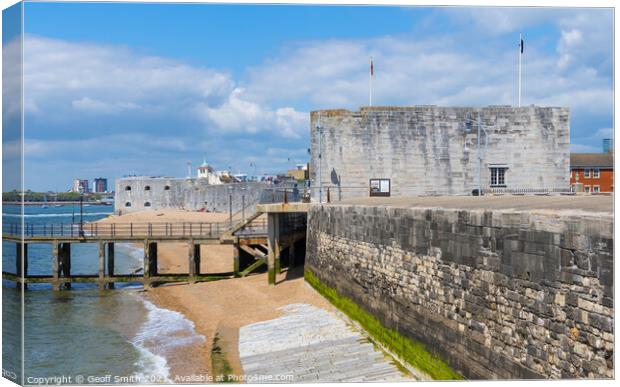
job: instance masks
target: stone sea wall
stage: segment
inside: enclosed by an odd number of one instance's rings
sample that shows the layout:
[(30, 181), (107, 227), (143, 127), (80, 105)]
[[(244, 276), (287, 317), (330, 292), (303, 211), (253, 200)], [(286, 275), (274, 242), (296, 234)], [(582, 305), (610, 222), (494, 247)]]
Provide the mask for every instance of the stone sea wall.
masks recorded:
[(250, 182), (215, 185), (206, 185), (206, 179), (159, 178), (142, 177), (121, 178), (116, 181), (115, 208), (116, 212), (126, 213), (150, 209), (158, 210), (163, 209), (177, 209), (198, 210), (202, 208), (212, 212), (229, 212), (229, 195), (232, 195), (232, 212), (240, 211), (244, 202), (249, 213), (254, 211), (254, 206), (260, 199), (264, 189), (274, 187), (266, 183)]
[[(315, 111), (311, 113), (311, 178), (313, 186), (341, 185), (343, 198), (368, 196), (369, 178), (382, 178), (391, 179), (392, 196), (431, 195), (470, 195), (479, 185), (479, 155), (482, 159), (480, 178), (482, 190), (490, 188), (490, 167), (506, 168), (504, 189), (569, 189), (570, 143), (569, 109), (562, 107), (522, 107), (492, 106), (482, 108), (423, 106), (401, 107), (377, 107), (365, 107), (359, 111), (337, 110)], [(486, 129), (478, 137), (477, 115)], [(322, 158), (319, 164), (319, 141)], [(320, 137), (317, 124), (322, 127)], [(318, 189), (312, 195), (318, 195)]]
[(379, 319), (385, 326), (422, 343), (431, 351), (435, 351), (466, 378), (613, 378), (613, 218), (611, 214), (571, 216), (557, 213), (409, 208), (392, 208), (352, 205), (320, 205), (311, 207), (308, 217), (306, 268), (327, 285), (354, 301)]

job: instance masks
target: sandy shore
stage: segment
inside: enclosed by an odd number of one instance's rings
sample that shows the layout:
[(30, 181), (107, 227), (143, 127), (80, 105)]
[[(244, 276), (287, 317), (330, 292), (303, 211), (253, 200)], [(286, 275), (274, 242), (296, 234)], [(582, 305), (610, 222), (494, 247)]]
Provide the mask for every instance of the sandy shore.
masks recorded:
[(136, 223), (141, 222), (161, 223), (188, 222), (221, 222), (229, 220), (229, 214), (224, 213), (202, 212), (184, 210), (168, 209), (163, 210), (151, 210), (139, 211), (122, 215), (111, 215), (97, 222), (100, 223), (127, 223), (132, 222)]
[[(218, 337), (218, 344), (222, 349), (235, 375), (243, 375), (238, 354), (238, 333), (240, 327), (256, 322), (272, 319), (282, 315), (277, 309), (288, 304), (303, 303), (327, 309), (332, 309), (330, 304), (304, 282), (302, 267), (288, 272), (284, 272), (277, 276), (277, 286), (269, 286), (266, 273), (252, 275), (247, 277), (192, 284), (179, 284), (156, 287), (145, 292), (146, 297), (157, 306), (182, 313), (195, 324), (196, 331), (206, 338), (205, 342), (189, 351), (175, 355), (169, 362), (171, 369), (171, 378), (200, 374), (205, 371), (212, 376), (211, 356), (214, 338)], [(228, 219), (226, 214), (188, 212), (190, 211), (147, 211), (118, 216), (112, 216), (99, 222), (128, 222), (220, 221)], [(233, 253), (232, 246), (209, 245), (202, 247), (201, 273), (230, 272), (233, 266)], [(170, 243), (158, 245), (159, 271), (164, 272), (181, 272), (187, 270), (187, 245)]]
[[(113, 215), (97, 222), (101, 224), (118, 223), (155, 223), (210, 222), (225, 222), (229, 220), (229, 215), (221, 213), (212, 213), (178, 210), (161, 210), (153, 211), (149, 210), (126, 214), (121, 216)], [(189, 263), (187, 258), (189, 253), (187, 244), (179, 243), (158, 243), (158, 271), (162, 273), (187, 273)], [(203, 246), (201, 248), (201, 273), (207, 273), (212, 274), (233, 272), (232, 256), (233, 252), (232, 246), (224, 245)], [(140, 249), (143, 245), (135, 245)]]
[(211, 372), (211, 346), (216, 333), (235, 374), (243, 374), (238, 357), (238, 336), (239, 328), (245, 325), (274, 318), (280, 316), (279, 307), (294, 303), (304, 303), (323, 308), (331, 308), (328, 302), (321, 297), (304, 282), (300, 268), (294, 272), (280, 274), (277, 279), (279, 283), (275, 286), (268, 286), (266, 274), (259, 274), (243, 278), (230, 279), (213, 282), (160, 287), (148, 291), (147, 295), (156, 305), (182, 313), (195, 323), (197, 332), (206, 337), (206, 353), (209, 369)]

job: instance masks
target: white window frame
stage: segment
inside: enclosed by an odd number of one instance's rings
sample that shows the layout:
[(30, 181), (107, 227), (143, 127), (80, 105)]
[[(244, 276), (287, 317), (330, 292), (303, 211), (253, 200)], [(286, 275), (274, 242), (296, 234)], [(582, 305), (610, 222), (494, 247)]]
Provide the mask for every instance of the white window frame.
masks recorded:
[(584, 171), (584, 178), (590, 178), (591, 176), (590, 168), (585, 168)]
[(593, 178), (600, 178), (600, 168), (594, 168), (593, 171)]
[(600, 187), (599, 185), (596, 185), (592, 186), (592, 193), (600, 193)]
[[(506, 174), (508, 167), (504, 165), (489, 165), (489, 187), (507, 187), (506, 180)], [(501, 175), (498, 171), (502, 170)]]
[(591, 191), (591, 187), (588, 185), (589, 186), (584, 185), (584, 192), (589, 194)]

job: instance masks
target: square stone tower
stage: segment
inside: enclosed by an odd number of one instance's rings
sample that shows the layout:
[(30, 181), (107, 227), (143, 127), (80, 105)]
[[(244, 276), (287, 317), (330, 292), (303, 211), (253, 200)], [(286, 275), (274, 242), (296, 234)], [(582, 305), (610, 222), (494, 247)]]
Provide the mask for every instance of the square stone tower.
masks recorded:
[[(475, 189), (503, 191), (564, 190), (569, 189), (570, 167), (570, 149), (569, 109), (565, 107), (522, 107), (492, 106), (480, 108), (462, 107), (413, 106), (409, 107), (366, 107), (354, 112), (346, 110), (325, 110), (311, 112), (311, 178), (313, 186), (331, 187), (342, 197), (368, 196), (370, 179), (390, 179), (392, 196), (442, 195), (471, 195)], [(318, 190), (313, 190), (313, 197), (318, 197)], [(322, 156), (319, 161), (319, 142)], [(478, 128), (479, 116), (482, 130)]]

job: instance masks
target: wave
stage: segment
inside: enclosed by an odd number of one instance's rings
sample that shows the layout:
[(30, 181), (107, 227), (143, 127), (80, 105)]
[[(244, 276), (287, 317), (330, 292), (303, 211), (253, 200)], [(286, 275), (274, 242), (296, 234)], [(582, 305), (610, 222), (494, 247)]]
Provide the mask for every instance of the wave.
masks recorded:
[[(79, 219), (79, 213), (47, 213), (45, 214), (24, 214), (24, 217), (28, 218), (49, 217), (70, 217), (74, 216)], [(84, 212), (83, 215), (84, 217), (88, 216), (111, 215), (114, 213), (112, 212)], [(5, 217), (20, 217), (23, 215), (19, 214), (3, 213), (2, 216)]]
[(130, 342), (139, 350), (140, 358), (135, 364), (138, 370), (138, 375), (143, 379), (170, 383), (174, 382), (170, 378), (170, 367), (166, 358), (172, 356), (183, 347), (199, 342), (205, 342), (205, 337), (196, 332), (194, 323), (178, 312), (158, 307), (144, 298), (140, 297), (148, 312), (146, 320), (134, 338)]
[(139, 268), (143, 266), (144, 252), (143, 247), (138, 247), (131, 243), (117, 243), (118, 248), (122, 250), (127, 256), (129, 256), (132, 261), (133, 265), (135, 269)]

